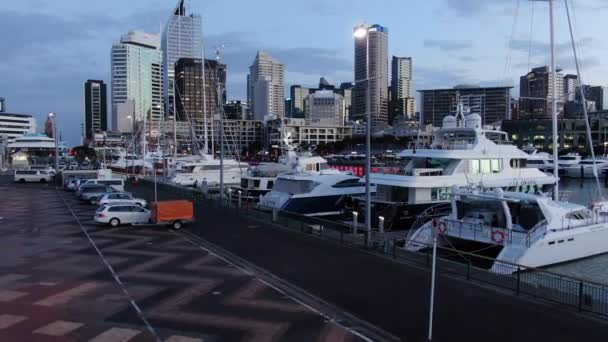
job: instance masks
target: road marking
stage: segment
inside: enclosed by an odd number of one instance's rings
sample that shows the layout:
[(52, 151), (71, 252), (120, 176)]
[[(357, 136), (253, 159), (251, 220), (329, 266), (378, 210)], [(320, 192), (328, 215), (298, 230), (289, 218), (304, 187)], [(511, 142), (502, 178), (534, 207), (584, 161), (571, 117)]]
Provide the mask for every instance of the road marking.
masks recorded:
[(173, 335), (166, 339), (165, 342), (203, 342), (203, 340), (199, 338), (185, 337), (186, 336)]
[(90, 282), (91, 283), (85, 283), (76, 287), (48, 297), (34, 303), (35, 305), (50, 306), (54, 306), (62, 304), (65, 304), (74, 298), (80, 296), (97, 288), (100, 286), (99, 284)]
[(21, 322), (27, 319), (27, 317), (26, 316), (22, 316), (6, 314), (2, 314), (1, 316), (0, 314), (0, 330), (5, 329)]
[(63, 336), (83, 326), (83, 323), (74, 322), (66, 321), (59, 320), (44, 326), (34, 331), (34, 333), (52, 336)]
[(9, 302), (24, 296), (28, 294), (29, 293), (19, 291), (7, 290), (2, 290), (4, 291), (0, 291), (0, 302)]
[(121, 279), (112, 266), (95, 243), (88, 232), (84, 227), (72, 208), (67, 202), (64, 197), (57, 192), (57, 195), (61, 198), (65, 205), (67, 207), (78, 224), (81, 230), (84, 234), (112, 275), (114, 279), (128, 299), (130, 304), (134, 309), (143, 323), (144, 323), (147, 329), (154, 337), (157, 342), (162, 342), (156, 331), (144, 315), (142, 311), (135, 301), (133, 296), (129, 292), (124, 285)]
[(121, 328), (112, 328), (107, 330), (89, 341), (90, 342), (126, 342), (128, 341), (140, 333), (140, 331), (131, 329)]

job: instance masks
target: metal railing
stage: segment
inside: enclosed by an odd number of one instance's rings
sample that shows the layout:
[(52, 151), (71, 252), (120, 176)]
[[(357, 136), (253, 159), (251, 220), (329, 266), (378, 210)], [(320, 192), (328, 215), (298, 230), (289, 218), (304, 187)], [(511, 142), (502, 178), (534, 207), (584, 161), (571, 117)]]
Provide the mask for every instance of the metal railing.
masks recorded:
[[(517, 296), (524, 295), (532, 298), (545, 300), (581, 311), (594, 314), (608, 319), (608, 285), (572, 277), (541, 269), (532, 268), (450, 248), (439, 247), (439, 257), (437, 261), (438, 272), (457, 278), (479, 284), (485, 284), (508, 291)], [(430, 269), (432, 255), (429, 247), (420, 252), (411, 252), (401, 248), (407, 240), (405, 231), (402, 239), (396, 234), (382, 233), (376, 230), (368, 231), (362, 226), (354, 227), (349, 224), (283, 211), (262, 211), (245, 202), (239, 202), (236, 197), (225, 197), (222, 203), (218, 194), (205, 194), (199, 189), (162, 183), (157, 185), (159, 191), (166, 192), (166, 197), (184, 198), (222, 209), (264, 224), (272, 223), (275, 228), (335, 242), (336, 244), (358, 249), (407, 264)], [(154, 186), (147, 180), (143, 180), (138, 186), (143, 187)]]

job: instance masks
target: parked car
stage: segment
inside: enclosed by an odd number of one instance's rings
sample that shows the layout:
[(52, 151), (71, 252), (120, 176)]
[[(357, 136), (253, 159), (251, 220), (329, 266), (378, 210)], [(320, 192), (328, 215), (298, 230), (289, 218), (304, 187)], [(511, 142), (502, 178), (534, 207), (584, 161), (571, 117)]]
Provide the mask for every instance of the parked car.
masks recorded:
[(80, 188), (79, 193), (79, 198), (84, 201), (87, 201), (92, 204), (97, 204), (97, 199), (104, 195), (104, 194), (114, 192), (113, 188), (104, 185), (100, 185), (94, 184), (96, 185), (86, 185)]
[(116, 191), (120, 192), (124, 192), (124, 180), (120, 179), (88, 179), (83, 182), (83, 184), (101, 184), (110, 186)]
[(79, 180), (80, 179), (74, 178), (68, 178), (64, 186), (67, 191), (74, 191), (76, 190), (76, 186)]
[(48, 165), (32, 165), (31, 167), (30, 165), (30, 170), (40, 170), (45, 171), (51, 175), (55, 175), (55, 170), (51, 167)]
[(85, 170), (89, 170), (90, 168), (90, 164), (87, 162), (85, 161), (80, 164), (80, 169)]
[(78, 168), (78, 163), (75, 161), (71, 161), (69, 164), (68, 169), (73, 170), (79, 169)]
[(125, 192), (117, 192), (113, 193), (106, 194), (100, 197), (97, 202), (98, 206), (106, 205), (118, 203), (127, 204), (133, 204), (145, 207), (147, 203), (146, 200), (139, 198), (134, 198), (131, 193)]
[(128, 224), (147, 223), (150, 219), (150, 211), (138, 205), (128, 204), (116, 204), (114, 205), (104, 205), (97, 208), (94, 218), (94, 221), (98, 223), (108, 224), (113, 227), (123, 224)]
[(46, 171), (42, 170), (15, 170), (14, 177), (14, 181), (19, 183), (34, 182), (46, 183), (51, 181), (53, 176)]
[(59, 171), (60, 170), (65, 170), (67, 167), (67, 165), (65, 161), (60, 161), (58, 164)]

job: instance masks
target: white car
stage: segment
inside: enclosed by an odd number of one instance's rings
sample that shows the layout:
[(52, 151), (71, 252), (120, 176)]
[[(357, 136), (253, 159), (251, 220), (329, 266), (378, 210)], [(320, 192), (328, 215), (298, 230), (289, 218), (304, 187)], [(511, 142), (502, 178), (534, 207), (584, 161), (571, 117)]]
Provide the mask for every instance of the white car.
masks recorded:
[(30, 170), (38, 170), (45, 171), (50, 174), (53, 175), (55, 175), (55, 170), (51, 167), (47, 165), (32, 165), (31, 167), (30, 165)]
[(95, 222), (104, 224), (108, 224), (113, 227), (116, 227), (122, 224), (127, 224), (148, 223), (150, 220), (150, 211), (140, 206), (132, 204), (116, 204), (112, 205), (104, 205), (97, 208), (94, 218)]
[(102, 196), (98, 199), (97, 204), (99, 206), (118, 203), (125, 204), (133, 204), (145, 207), (147, 203), (146, 200), (139, 198), (134, 198), (131, 193), (123, 192), (118, 192), (114, 193), (109, 193)]
[(14, 174), (14, 181), (19, 183), (32, 182), (38, 182), (43, 183), (50, 182), (53, 176), (46, 171), (42, 170), (16, 170)]

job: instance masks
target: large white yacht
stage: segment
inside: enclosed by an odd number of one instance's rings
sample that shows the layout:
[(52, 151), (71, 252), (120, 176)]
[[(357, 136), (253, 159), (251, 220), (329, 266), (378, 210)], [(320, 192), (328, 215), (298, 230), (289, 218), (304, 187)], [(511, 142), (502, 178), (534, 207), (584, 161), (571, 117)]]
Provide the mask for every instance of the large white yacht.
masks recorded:
[(327, 161), (322, 157), (313, 155), (311, 152), (297, 152), (292, 144), (291, 136), (288, 132), (283, 141), (284, 145), (283, 152), (277, 162), (264, 162), (248, 169), (245, 175), (241, 176), (241, 184), (231, 189), (236, 192), (241, 191), (242, 199), (250, 201), (257, 202), (262, 196), (271, 191), (278, 176), (295, 170), (299, 164), (305, 172), (316, 172), (327, 168)]
[(608, 169), (608, 159), (597, 159), (587, 159), (581, 160), (578, 164), (574, 164), (567, 167), (562, 167), (560, 164), (560, 171), (563, 170), (564, 174), (569, 177), (576, 178), (591, 178), (595, 177), (594, 172), (594, 168), (600, 177), (604, 171), (604, 170)]
[[(209, 187), (215, 187), (220, 185), (220, 176), (222, 168), (220, 166), (220, 160), (214, 158), (210, 155), (203, 155), (197, 156), (196, 160), (189, 161), (187, 160), (179, 162), (178, 169), (176, 169), (169, 181), (175, 184), (187, 186), (202, 185), (205, 181)], [(223, 176), (225, 185), (240, 184), (241, 176), (249, 165), (233, 159), (224, 159), (223, 164)]]
[(474, 244), (476, 250), (492, 251), (497, 260), (492, 266), (492, 271), (500, 273), (509, 273), (518, 270), (511, 263), (528, 267), (540, 267), (574, 260), (608, 252), (608, 216), (598, 208), (590, 209), (581, 205), (553, 200), (546, 196), (512, 192), (503, 192), (500, 188), (490, 192), (455, 192), (451, 204), (452, 210), (449, 215), (427, 222), (408, 236), (405, 248), (412, 251), (416, 251), (426, 248), (432, 244), (434, 232), (444, 237), (438, 239), (438, 244), (463, 249)]
[[(328, 167), (326, 163), (319, 163), (319, 170), (304, 169), (299, 165), (296, 171), (278, 176), (273, 188), (261, 199), (259, 206), (264, 209), (273, 209), (311, 216), (336, 217), (340, 216), (351, 197), (365, 194), (365, 184), (361, 182), (359, 177), (355, 176), (350, 172), (342, 172)], [(370, 191), (375, 192), (375, 187), (371, 187)]]
[[(529, 193), (543, 193), (551, 191), (557, 180), (535, 168), (526, 168), (529, 155), (508, 142), (507, 132), (481, 128), (481, 118), (478, 114), (464, 115), (465, 108), (460, 103), (456, 116), (445, 116), (442, 128), (434, 132), (434, 138), (430, 148), (405, 150), (399, 156), (407, 161), (405, 166), (398, 174), (390, 173), (371, 173), (371, 183), (377, 186), (376, 196), (372, 198), (372, 221), (375, 226), (378, 216), (385, 217), (385, 228), (394, 230), (409, 229), (422, 213), (430, 207), (442, 203), (448, 203), (453, 185), (460, 187), (493, 189), (498, 188)], [(363, 198), (356, 198), (359, 203), (364, 203)]]

